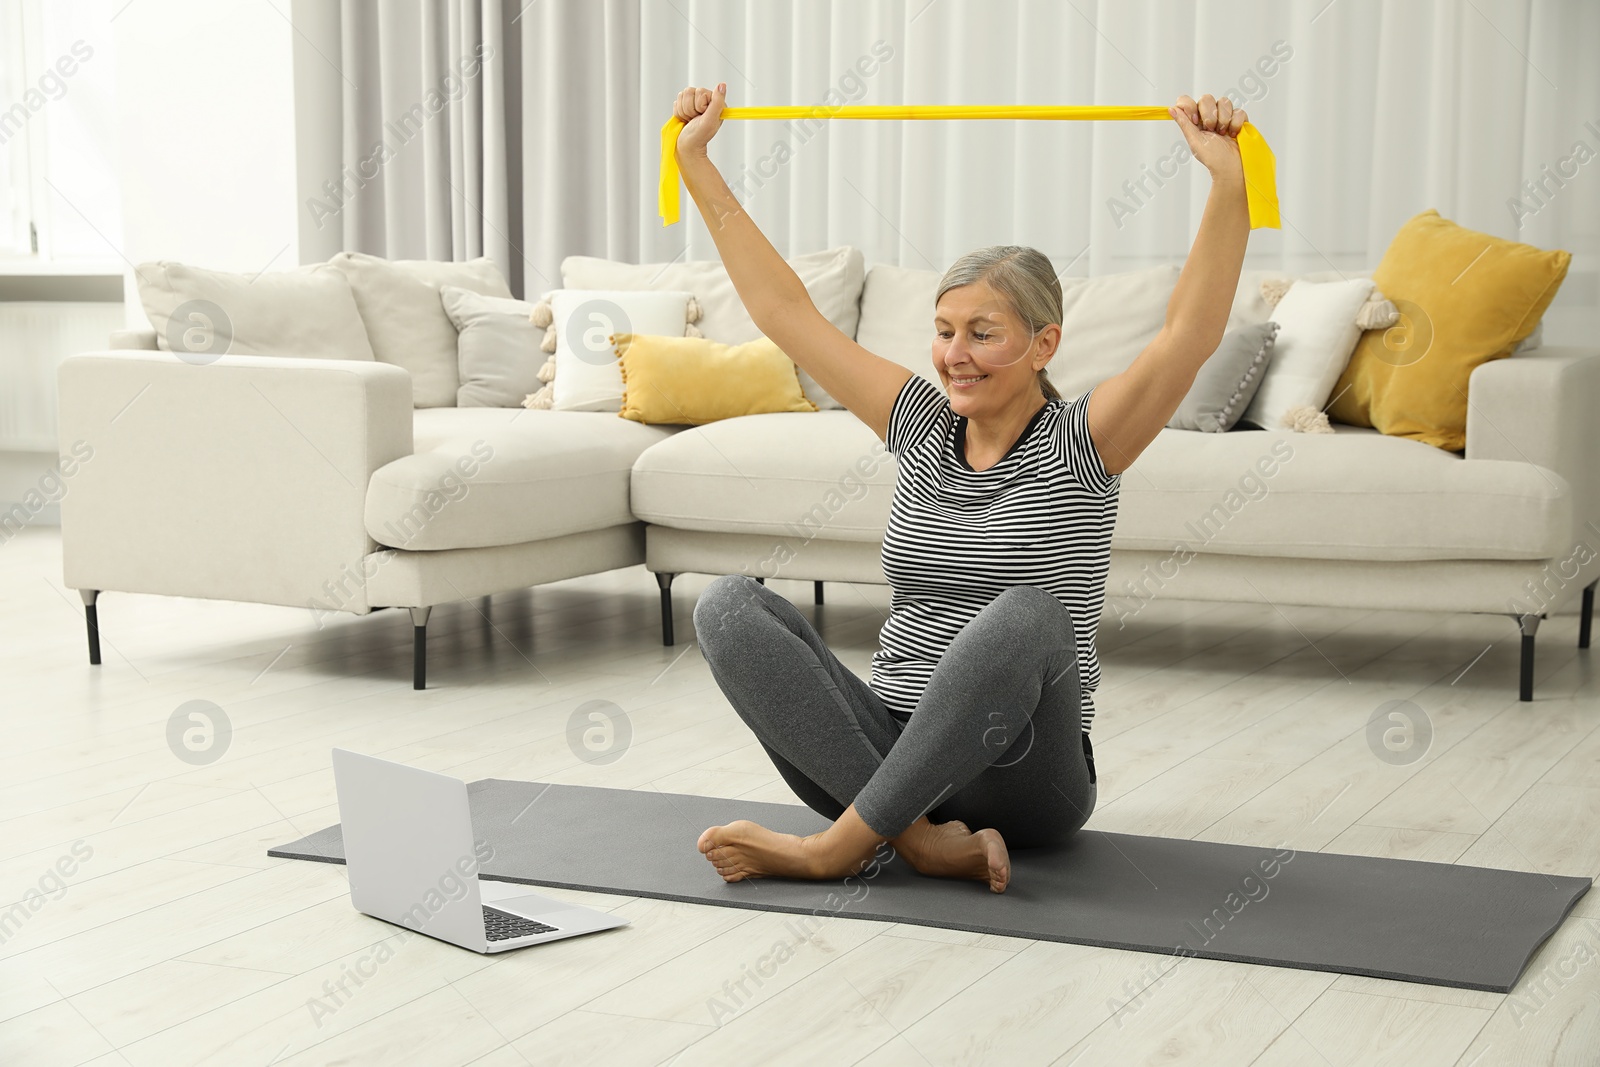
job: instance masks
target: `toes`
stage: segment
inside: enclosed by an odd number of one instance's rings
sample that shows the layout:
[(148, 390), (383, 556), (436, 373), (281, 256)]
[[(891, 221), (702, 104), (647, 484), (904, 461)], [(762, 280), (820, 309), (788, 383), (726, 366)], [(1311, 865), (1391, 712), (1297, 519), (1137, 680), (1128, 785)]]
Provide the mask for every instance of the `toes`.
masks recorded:
[(1003, 893), (1009, 885), (1010, 871), (1009, 863), (1003, 865), (991, 867), (989, 873), (990, 888), (995, 893)]
[(728, 845), (711, 842), (703, 852), (721, 878), (727, 882), (735, 882), (756, 876), (744, 862), (742, 857)]
[(717, 874), (728, 882), (739, 881), (751, 876), (751, 872), (739, 863), (732, 861), (726, 861), (716, 865)]

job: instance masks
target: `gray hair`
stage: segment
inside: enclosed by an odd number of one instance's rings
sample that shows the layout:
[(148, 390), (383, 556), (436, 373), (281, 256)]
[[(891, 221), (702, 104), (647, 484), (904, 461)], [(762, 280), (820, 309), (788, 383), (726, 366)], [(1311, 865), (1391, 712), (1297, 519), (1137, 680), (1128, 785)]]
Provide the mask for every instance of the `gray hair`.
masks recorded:
[[(1049, 258), (1035, 248), (1013, 245), (994, 245), (971, 251), (958, 258), (944, 274), (936, 293), (935, 305), (949, 289), (984, 281), (1001, 295), (1015, 313), (1028, 324), (1033, 334), (1050, 324), (1060, 324), (1063, 313), (1063, 299), (1061, 285)], [(1048, 377), (1045, 368), (1040, 368), (1036, 376), (1041, 391), (1048, 399), (1061, 399), (1060, 394)]]

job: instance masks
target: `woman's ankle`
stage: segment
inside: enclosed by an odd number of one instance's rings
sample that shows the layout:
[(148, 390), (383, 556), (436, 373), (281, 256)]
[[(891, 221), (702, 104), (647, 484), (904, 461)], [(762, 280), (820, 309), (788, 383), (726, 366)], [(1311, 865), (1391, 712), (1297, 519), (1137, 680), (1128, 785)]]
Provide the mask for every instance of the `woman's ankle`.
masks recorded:
[(898, 836), (889, 841), (899, 855), (915, 868), (919, 861), (927, 857), (932, 836), (937, 832), (928, 817), (924, 816), (919, 818)]
[(834, 877), (842, 871), (845, 875), (854, 873), (869, 863), (880, 845), (887, 840), (869, 827), (851, 805), (828, 830), (804, 838), (809, 863), (815, 866), (817, 877)]

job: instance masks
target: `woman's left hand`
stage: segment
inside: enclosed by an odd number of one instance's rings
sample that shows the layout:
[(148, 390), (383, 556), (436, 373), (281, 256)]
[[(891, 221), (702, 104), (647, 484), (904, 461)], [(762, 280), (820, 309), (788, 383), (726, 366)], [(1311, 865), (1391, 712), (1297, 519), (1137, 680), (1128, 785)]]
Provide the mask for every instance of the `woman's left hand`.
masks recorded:
[(1206, 93), (1197, 102), (1187, 95), (1180, 96), (1169, 111), (1181, 129), (1191, 152), (1208, 170), (1214, 179), (1231, 178), (1242, 180), (1243, 173), (1237, 134), (1247, 120), (1246, 111), (1234, 109), (1231, 100), (1225, 96), (1218, 99)]

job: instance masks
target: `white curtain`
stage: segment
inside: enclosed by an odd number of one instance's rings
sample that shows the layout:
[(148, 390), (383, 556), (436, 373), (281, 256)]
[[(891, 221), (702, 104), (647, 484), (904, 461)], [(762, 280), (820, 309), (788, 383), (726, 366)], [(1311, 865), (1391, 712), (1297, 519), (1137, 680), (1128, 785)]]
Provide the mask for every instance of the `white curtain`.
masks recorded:
[(347, 197), (339, 206), (344, 248), (397, 258), (467, 259), (488, 254), (516, 284), (521, 284), (522, 197), (519, 37), (499, 0), (404, 0), (377, 3), (372, 0), (345, 0), (340, 9), (338, 100), (328, 102), (341, 116), (341, 151)]
[[(659, 129), (681, 87), (728, 82), (730, 105), (837, 103), (1167, 104), (1182, 93), (1234, 94), (1275, 150), (1284, 227), (1252, 234), (1248, 265), (1297, 271), (1372, 268), (1403, 221), (1428, 207), (1472, 229), (1575, 253), (1560, 302), (1595, 304), (1600, 192), (1600, 6), (1585, 0), (1098, 0), (383, 0), (344, 0), (345, 162), (367, 151), (378, 127), (412, 105), (450, 62), (483, 42), (494, 51), (473, 85), (383, 170), (384, 196), (362, 197), (344, 217), (346, 247), (395, 256), (494, 256), (524, 293), (558, 285), (561, 258), (586, 253), (633, 261), (716, 258), (715, 246), (686, 194), (683, 223), (663, 229), (655, 211)], [(978, 245), (1015, 242), (1040, 247), (1065, 275), (1100, 274), (1182, 259), (1199, 222), (1207, 181), (1171, 157), (1182, 136), (1170, 123), (831, 121), (812, 125), (730, 120), (712, 145), (712, 157), (774, 245), (786, 255), (847, 243), (862, 247), (868, 259), (937, 271)]]

